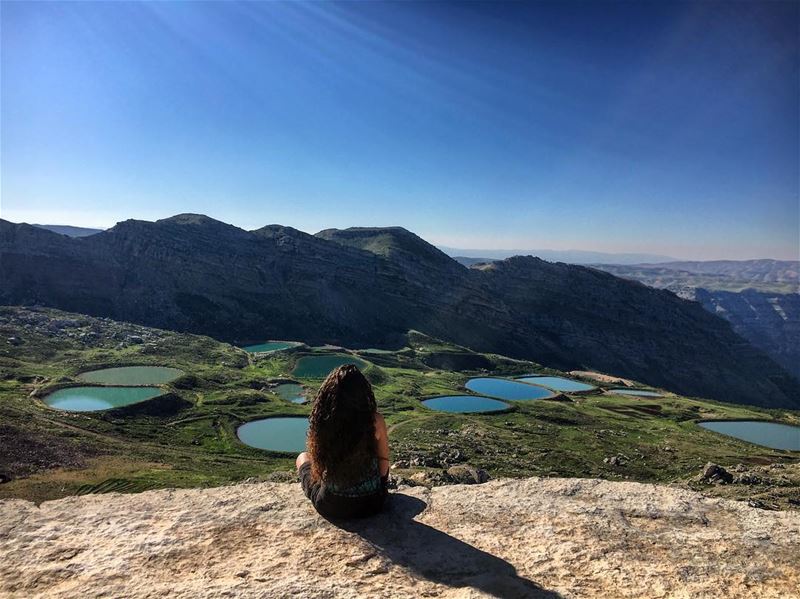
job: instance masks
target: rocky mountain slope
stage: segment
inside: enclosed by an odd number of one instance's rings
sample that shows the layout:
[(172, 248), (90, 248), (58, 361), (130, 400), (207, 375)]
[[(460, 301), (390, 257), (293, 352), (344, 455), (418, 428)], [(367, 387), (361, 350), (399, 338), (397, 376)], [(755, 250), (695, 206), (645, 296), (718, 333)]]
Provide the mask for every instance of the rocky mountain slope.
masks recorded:
[(776, 362), (800, 380), (800, 293), (784, 294), (768, 293), (747, 289), (739, 293), (698, 288), (688, 294), (706, 309), (730, 322), (734, 330), (768, 355)]
[(601, 270), (657, 288), (671, 290), (681, 297), (699, 302), (708, 311), (730, 322), (735, 332), (743, 337), (800, 380), (800, 288), (797, 283), (800, 264), (796, 261), (750, 260), (744, 261), (683, 262), (631, 266), (609, 265), (598, 266)]
[(518, 257), (480, 268), (466, 269), (413, 234), (401, 229), (326, 231), (315, 237), (287, 227), (271, 226), (250, 232), (198, 215), (181, 215), (155, 222), (129, 220), (90, 237), (70, 238), (30, 226), (0, 222), (0, 275), (3, 281), (0, 303), (42, 305), (170, 329), (200, 333), (235, 342), (280, 338), (358, 346), (393, 345), (411, 328), (478, 350), (534, 360), (563, 370), (590, 369), (635, 379), (684, 394), (759, 405), (792, 407), (800, 404), (800, 386), (786, 372), (735, 334), (726, 323), (692, 302), (593, 269)]
[(671, 487), (584, 479), (494, 480), (483, 485), (404, 489), (391, 495), (387, 512), (368, 520), (331, 523), (316, 515), (297, 484), (263, 483), (199, 490), (161, 490), (132, 495), (111, 494), (68, 498), (36, 505), (22, 500), (0, 501), (0, 595), (7, 597), (225, 597), (507, 597), (543, 598), (612, 597), (794, 597), (800, 583), (800, 513), (765, 511)]

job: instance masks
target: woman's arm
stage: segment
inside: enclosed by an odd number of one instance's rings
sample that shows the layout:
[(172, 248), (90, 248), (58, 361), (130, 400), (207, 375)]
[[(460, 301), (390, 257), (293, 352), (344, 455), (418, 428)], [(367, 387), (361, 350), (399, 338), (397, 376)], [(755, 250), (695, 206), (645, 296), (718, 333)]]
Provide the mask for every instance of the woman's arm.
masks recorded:
[(296, 467), (298, 471), (305, 463), (311, 462), (310, 455), (306, 452), (302, 452), (297, 456), (296, 461)]
[(385, 421), (382, 415), (376, 411), (375, 420), (375, 431), (377, 455), (380, 475), (384, 476), (388, 475), (390, 462), (389, 459), (389, 452), (388, 435)]

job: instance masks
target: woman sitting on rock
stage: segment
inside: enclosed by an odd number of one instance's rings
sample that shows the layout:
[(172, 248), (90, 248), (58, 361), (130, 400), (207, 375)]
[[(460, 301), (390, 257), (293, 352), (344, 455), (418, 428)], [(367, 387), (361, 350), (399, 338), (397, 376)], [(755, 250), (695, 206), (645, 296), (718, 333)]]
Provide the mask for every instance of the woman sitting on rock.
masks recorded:
[(317, 393), (309, 419), (310, 423), (307, 442), (308, 451), (297, 456), (296, 464), (303, 490), (321, 516), (335, 518), (346, 518), (366, 516), (380, 512), (386, 498), (389, 465), (388, 438), (384, 418), (377, 412), (375, 398), (370, 384), (355, 365), (344, 365), (330, 373)]

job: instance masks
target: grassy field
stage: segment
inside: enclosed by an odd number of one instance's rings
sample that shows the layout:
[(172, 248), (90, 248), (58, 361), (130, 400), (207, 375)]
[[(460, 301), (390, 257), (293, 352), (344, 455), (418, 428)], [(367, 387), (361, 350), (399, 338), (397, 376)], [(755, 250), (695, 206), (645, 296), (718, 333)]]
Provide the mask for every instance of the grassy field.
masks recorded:
[[(75, 494), (116, 491), (133, 492), (154, 488), (216, 486), (246, 479), (291, 479), (294, 456), (249, 448), (238, 440), (235, 429), (242, 423), (265, 416), (309, 414), (310, 406), (286, 402), (270, 389), (278, 382), (299, 381), (311, 397), (321, 381), (295, 378), (291, 373), (298, 359), (307, 355), (350, 352), (345, 349), (301, 346), (277, 353), (252, 355), (230, 345), (207, 338), (44, 309), (0, 308), (0, 474), (11, 480), (0, 485), (0, 498), (19, 497), (39, 501)], [(769, 410), (671, 395), (644, 399), (599, 391), (547, 400), (513, 403), (509, 412), (484, 415), (452, 415), (424, 409), (419, 400), (431, 396), (464, 392), (464, 382), (474, 375), (564, 374), (540, 366), (495, 355), (484, 355), (411, 331), (404, 349), (351, 352), (367, 363), (365, 370), (389, 425), (395, 477), (435, 483), (446, 481), (445, 467), (461, 461), (485, 470), (493, 477), (553, 476), (590, 477), (688, 485), (713, 493), (782, 508), (800, 506), (800, 453), (766, 449), (707, 431), (695, 425), (698, 419), (767, 419), (800, 424), (800, 412)], [(187, 374), (163, 387), (169, 400), (148, 409), (149, 402), (105, 412), (71, 413), (50, 409), (40, 400), (51, 390), (76, 383), (78, 373), (101, 367), (145, 364), (177, 367)], [(693, 480), (709, 460), (745, 473), (758, 472), (757, 484), (705, 485)]]

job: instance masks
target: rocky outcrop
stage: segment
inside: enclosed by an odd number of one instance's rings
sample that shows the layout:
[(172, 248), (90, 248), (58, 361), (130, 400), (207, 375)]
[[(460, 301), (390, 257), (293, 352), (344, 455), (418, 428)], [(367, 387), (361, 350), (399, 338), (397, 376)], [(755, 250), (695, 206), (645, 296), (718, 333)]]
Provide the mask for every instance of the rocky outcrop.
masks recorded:
[(276, 225), (248, 232), (201, 215), (181, 215), (155, 222), (127, 220), (106, 231), (84, 238), (71, 238), (30, 226), (0, 221), (0, 302), (27, 305), (39, 304), (156, 327), (205, 334), (237, 343), (273, 338), (366, 347), (403, 345), (410, 328), (483, 352), (533, 360), (562, 370), (591, 369), (638, 380), (683, 394), (767, 406), (800, 407), (800, 383), (734, 333), (724, 321), (673, 295), (584, 267), (550, 263), (530, 257), (518, 257), (468, 270), (408, 231), (399, 228), (327, 231), (314, 236)]
[(0, 501), (0, 595), (7, 597), (289, 597), (604, 597), (786, 597), (795, 595), (800, 581), (800, 513), (765, 511), (671, 487), (581, 479), (496, 480), (482, 485), (405, 489), (391, 495), (387, 512), (368, 520), (331, 523), (316, 515), (296, 484), (262, 483), (201, 490), (161, 490), (132, 495), (115, 494), (74, 497), (37, 505), (19, 500)]
[(728, 484), (732, 482), (734, 477), (723, 467), (713, 463), (708, 462), (699, 476), (699, 480), (703, 482), (719, 484)]

